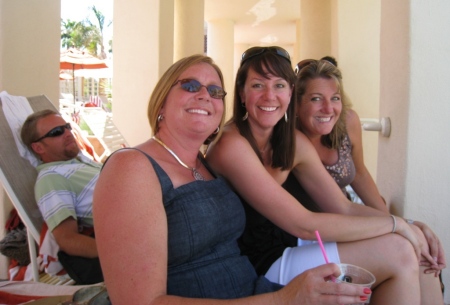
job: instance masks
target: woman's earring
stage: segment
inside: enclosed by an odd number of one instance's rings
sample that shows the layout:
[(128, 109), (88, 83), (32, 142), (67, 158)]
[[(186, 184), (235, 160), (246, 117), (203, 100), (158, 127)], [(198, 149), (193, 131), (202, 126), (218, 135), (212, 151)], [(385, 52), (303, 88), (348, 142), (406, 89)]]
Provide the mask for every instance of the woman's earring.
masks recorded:
[(160, 122), (162, 121), (164, 117), (163, 114), (159, 114), (157, 118), (157, 121)]
[(288, 116), (286, 111), (284, 116), (285, 120), (286, 124), (288, 121)]
[(248, 110), (242, 119), (242, 121), (243, 121), (247, 120), (248, 116)]
[(212, 133), (215, 135), (219, 133), (220, 129), (220, 127), (216, 127), (218, 128)]

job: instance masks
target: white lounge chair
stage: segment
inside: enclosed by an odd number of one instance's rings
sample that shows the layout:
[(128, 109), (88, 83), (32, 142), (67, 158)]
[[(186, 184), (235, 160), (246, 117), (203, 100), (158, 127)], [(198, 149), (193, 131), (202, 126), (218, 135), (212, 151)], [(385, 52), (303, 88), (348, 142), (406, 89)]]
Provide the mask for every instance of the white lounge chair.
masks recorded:
[[(34, 186), (37, 176), (37, 172), (34, 166), (27, 160), (20, 156), (13, 134), (4, 114), (3, 107), (3, 103), (0, 98), (0, 138), (2, 142), (0, 146), (0, 180), (13, 205), (27, 229), (29, 249), (34, 282), (50, 280), (53, 284), (73, 284), (73, 281), (55, 279), (55, 277), (46, 276), (40, 279), (38, 268), (36, 246), (40, 241), (40, 236), (43, 220), (34, 196)], [(34, 112), (46, 109), (50, 109), (57, 111), (55, 107), (45, 95), (27, 98), (31, 107)]]
[(80, 114), (80, 118), (85, 122), (102, 145), (105, 150), (101, 157), (103, 159), (108, 156), (113, 152), (121, 148), (129, 146), (128, 144), (123, 136), (115, 125), (113, 121), (112, 113), (109, 113), (98, 107), (84, 107)]

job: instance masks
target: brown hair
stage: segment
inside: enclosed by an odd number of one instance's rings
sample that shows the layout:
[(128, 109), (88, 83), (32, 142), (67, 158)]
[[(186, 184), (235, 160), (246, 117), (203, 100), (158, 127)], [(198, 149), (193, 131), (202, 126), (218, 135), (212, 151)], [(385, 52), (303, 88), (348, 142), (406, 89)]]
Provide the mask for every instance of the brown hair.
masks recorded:
[(268, 73), (285, 79), (290, 85), (293, 90), (290, 103), (287, 110), (288, 122), (285, 122), (285, 118), (280, 119), (274, 127), (272, 136), (270, 142), (273, 149), (272, 162), (271, 166), (274, 168), (280, 168), (284, 170), (292, 168), (295, 152), (295, 110), (296, 104), (295, 100), (296, 96), (295, 91), (295, 74), (288, 59), (273, 52), (262, 52), (262, 53), (244, 60), (238, 70), (235, 82), (234, 95), (233, 116), (231, 120), (237, 127), (241, 135), (246, 138), (261, 161), (262, 163), (262, 157), (257, 146), (255, 138), (254, 138), (247, 120), (242, 120), (247, 111), (241, 99), (240, 93), (243, 89), (250, 69), (263, 76), (269, 78)]
[(36, 112), (28, 116), (24, 122), (21, 129), (21, 139), (23, 143), (30, 151), (34, 153), (33, 149), (32, 149), (31, 145), (34, 141), (40, 137), (37, 133), (37, 129), (36, 127), (39, 120), (50, 115), (58, 115), (60, 114), (50, 109), (46, 109), (41, 111)]
[[(312, 79), (319, 78), (333, 79), (336, 83), (341, 96), (342, 110), (340, 115), (335, 125), (330, 133), (321, 137), (321, 143), (326, 147), (334, 149), (338, 149), (341, 145), (342, 140), (347, 132), (346, 125), (346, 112), (351, 108), (351, 104), (346, 96), (344, 92), (341, 71), (334, 65), (326, 60), (312, 60), (310, 63), (302, 67), (297, 74), (297, 96), (298, 108), (302, 107), (301, 106), (303, 94), (305, 93), (307, 81)], [(302, 131), (300, 122), (297, 122), (297, 128)]]

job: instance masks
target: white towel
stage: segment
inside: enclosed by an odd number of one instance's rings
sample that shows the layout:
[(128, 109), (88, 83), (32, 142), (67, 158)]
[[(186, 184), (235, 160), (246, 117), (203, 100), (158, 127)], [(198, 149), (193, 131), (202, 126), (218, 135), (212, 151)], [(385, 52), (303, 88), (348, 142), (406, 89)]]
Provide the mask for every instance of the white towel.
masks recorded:
[(29, 161), (35, 167), (41, 163), (39, 159), (25, 146), (21, 140), (20, 134), (21, 128), (23, 123), (29, 115), (33, 113), (33, 111), (28, 101), (25, 97), (19, 96), (15, 96), (9, 95), (6, 91), (0, 92), (0, 98), (2, 102), (3, 106), (3, 111), (7, 121), (10, 127), (15, 140), (16, 145), (21, 156)]

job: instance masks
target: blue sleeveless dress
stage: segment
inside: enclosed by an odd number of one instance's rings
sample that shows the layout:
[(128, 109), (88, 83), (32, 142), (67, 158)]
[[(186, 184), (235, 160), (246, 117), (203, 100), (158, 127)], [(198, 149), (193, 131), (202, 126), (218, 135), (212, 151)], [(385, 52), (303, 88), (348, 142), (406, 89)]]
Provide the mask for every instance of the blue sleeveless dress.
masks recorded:
[(153, 158), (146, 155), (152, 164), (159, 179), (162, 188), (163, 202), (167, 216), (168, 226), (168, 271), (167, 294), (172, 295), (197, 298), (231, 299), (279, 290), (282, 286), (270, 282), (264, 277), (258, 277), (252, 265), (246, 256), (241, 255), (237, 242), (245, 227), (245, 214), (240, 199), (230, 188), (222, 177), (209, 181), (195, 181), (174, 189), (169, 177)]

